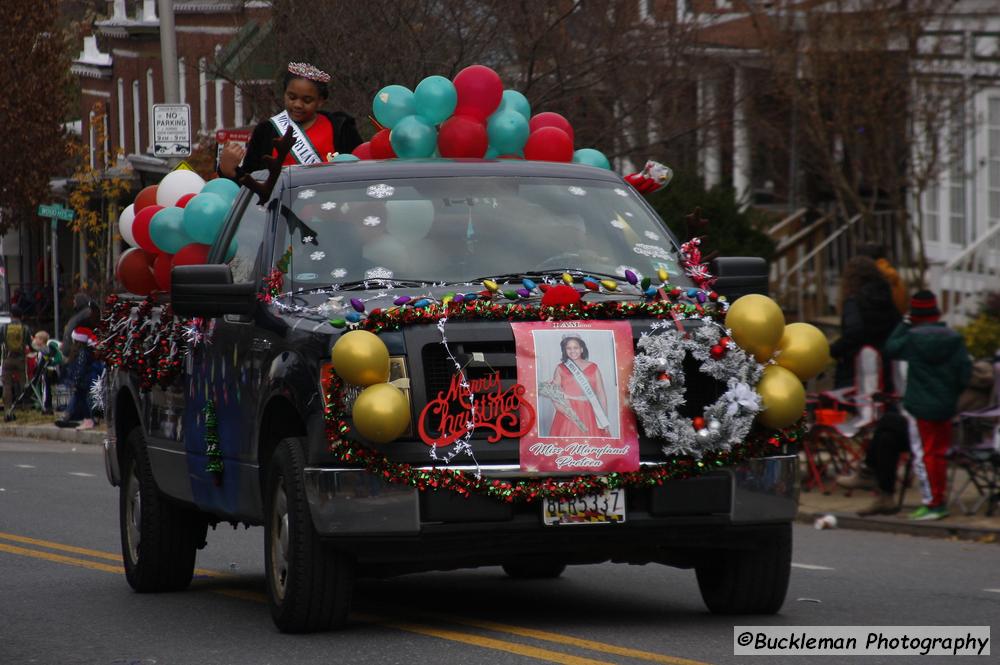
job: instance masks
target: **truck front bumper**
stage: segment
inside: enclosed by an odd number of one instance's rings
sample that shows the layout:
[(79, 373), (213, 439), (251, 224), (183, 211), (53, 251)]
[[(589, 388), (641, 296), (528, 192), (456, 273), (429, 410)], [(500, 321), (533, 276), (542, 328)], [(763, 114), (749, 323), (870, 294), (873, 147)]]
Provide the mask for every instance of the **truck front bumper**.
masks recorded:
[[(467, 534), (482, 530), (490, 532), (556, 534), (573, 528), (543, 526), (538, 502), (527, 504), (504, 504), (491, 498), (476, 496), (465, 498), (448, 491), (422, 493), (408, 486), (389, 483), (361, 469), (310, 467), (304, 470), (306, 491), (315, 528), (321, 537), (332, 540)], [(651, 527), (690, 526), (732, 526), (789, 522), (795, 517), (798, 503), (797, 455), (785, 455), (750, 460), (740, 466), (685, 480), (669, 481), (658, 487), (626, 488), (627, 508), (625, 524), (605, 525), (616, 531), (645, 531)], [(495, 469), (483, 468), (484, 476), (516, 475)]]

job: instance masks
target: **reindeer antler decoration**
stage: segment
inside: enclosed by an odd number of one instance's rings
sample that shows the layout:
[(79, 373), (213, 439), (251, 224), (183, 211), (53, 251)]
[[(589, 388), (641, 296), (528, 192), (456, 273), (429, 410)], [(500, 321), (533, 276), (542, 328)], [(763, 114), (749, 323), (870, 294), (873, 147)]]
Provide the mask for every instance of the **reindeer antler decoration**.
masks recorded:
[(239, 183), (258, 195), (260, 205), (265, 205), (278, 179), (284, 161), (294, 143), (293, 127), (289, 127), (281, 138), (272, 140), (277, 154), (273, 156), (267, 155), (261, 157), (268, 171), (267, 180), (259, 181), (255, 180), (250, 174), (245, 174), (239, 178)]

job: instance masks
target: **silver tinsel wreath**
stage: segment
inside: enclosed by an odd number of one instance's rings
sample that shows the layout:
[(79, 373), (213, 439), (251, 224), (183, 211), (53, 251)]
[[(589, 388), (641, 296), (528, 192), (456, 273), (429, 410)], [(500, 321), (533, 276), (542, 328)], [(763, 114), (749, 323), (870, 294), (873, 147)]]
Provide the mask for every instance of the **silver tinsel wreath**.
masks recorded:
[[(761, 377), (764, 366), (730, 340), (724, 353), (718, 360), (712, 357), (710, 351), (726, 333), (715, 325), (705, 323), (685, 333), (673, 327), (671, 322), (662, 321), (653, 325), (653, 334), (643, 334), (638, 343), (638, 350), (629, 384), (631, 406), (648, 437), (664, 439), (663, 451), (667, 456), (688, 455), (699, 458), (708, 451), (728, 451), (734, 445), (744, 441), (758, 412), (763, 409), (761, 399), (754, 389)], [(692, 419), (682, 416), (678, 409), (686, 403), (685, 378), (682, 362), (688, 352), (700, 363), (701, 372), (727, 384), (727, 390), (719, 399), (705, 408), (703, 414), (706, 427), (696, 430)]]

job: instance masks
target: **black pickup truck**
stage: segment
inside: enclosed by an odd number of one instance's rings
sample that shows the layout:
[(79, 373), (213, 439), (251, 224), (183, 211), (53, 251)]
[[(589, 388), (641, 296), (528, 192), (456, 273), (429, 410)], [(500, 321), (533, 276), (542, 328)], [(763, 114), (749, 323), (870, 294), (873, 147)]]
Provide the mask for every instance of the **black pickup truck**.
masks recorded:
[[(124, 362), (108, 374), (106, 464), (111, 484), (120, 487), (120, 526), (127, 582), (140, 593), (184, 589), (191, 582), (197, 549), (205, 546), (208, 525), (226, 522), (265, 526), (266, 576), (271, 611), (279, 630), (296, 633), (336, 627), (347, 619), (353, 578), (500, 564), (513, 577), (556, 578), (567, 565), (607, 562), (659, 563), (695, 570), (706, 605), (715, 613), (777, 613), (785, 597), (791, 562), (791, 525), (797, 506), (796, 456), (787, 445), (768, 446), (764, 453), (718, 458), (707, 471), (689, 459), (682, 474), (660, 441), (627, 424), (629, 397), (627, 383), (606, 368), (600, 404), (606, 412), (595, 426), (564, 410), (572, 402), (596, 405), (594, 393), (569, 394), (560, 406), (523, 386), (546, 383), (550, 373), (527, 376), (514, 324), (540, 311), (540, 292), (569, 285), (611, 321), (615, 306), (631, 313), (624, 320), (628, 346), (616, 356), (592, 348), (592, 364), (614, 363), (657, 321), (630, 308), (657, 298), (657, 275), (667, 274), (673, 293), (695, 290), (681, 268), (678, 241), (643, 198), (613, 172), (569, 164), (518, 161), (359, 161), (275, 170), (278, 182), (264, 197), (243, 187), (205, 265), (175, 267), (169, 302), (119, 297), (117, 326), (131, 319), (126, 345), (165, 350), (171, 344), (184, 347), (152, 373)], [(351, 407), (362, 387), (345, 385), (331, 367), (331, 347), (354, 327), (376, 332), (390, 357), (387, 382), (407, 398), (409, 423), (394, 441), (368, 442), (352, 427)], [(570, 426), (597, 430), (577, 440), (575, 450), (593, 450), (593, 442), (617, 441), (625, 452), (619, 467), (595, 462), (596, 470), (526, 464), (522, 441), (529, 426), (522, 406), (532, 395), (531, 416), (539, 437)], [(754, 261), (717, 260), (718, 292), (766, 290), (766, 277)], [(471, 416), (467, 432), (445, 424), (450, 390), (476, 391), (481, 409), (493, 405), (502, 412)], [(713, 401), (726, 386), (689, 371), (686, 408), (696, 410)], [(469, 418), (469, 395), (450, 395), (451, 417)], [(664, 318), (683, 329), (702, 323), (699, 317)], [(174, 337), (149, 339), (172, 316)], [(691, 296), (688, 311), (701, 311), (701, 295)], [(578, 323), (564, 320), (562, 342)]]

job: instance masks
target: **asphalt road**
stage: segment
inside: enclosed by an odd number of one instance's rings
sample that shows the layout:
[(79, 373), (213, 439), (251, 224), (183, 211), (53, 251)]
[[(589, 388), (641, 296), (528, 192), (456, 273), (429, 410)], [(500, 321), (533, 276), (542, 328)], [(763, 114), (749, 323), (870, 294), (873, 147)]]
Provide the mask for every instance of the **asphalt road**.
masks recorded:
[[(343, 632), (289, 637), (274, 630), (264, 599), (262, 529), (235, 530), (227, 526), (209, 532), (208, 547), (198, 554), (199, 573), (190, 590), (175, 594), (141, 595), (131, 592), (121, 571), (117, 515), (117, 490), (107, 483), (99, 447), (20, 441), (0, 442), (0, 664), (92, 664), (110, 665), (336, 663), (418, 664), (555, 663), (582, 665), (641, 663), (813, 663), (817, 657), (733, 657), (734, 625), (987, 625), (1000, 626), (1000, 546), (796, 526), (791, 588), (780, 616), (731, 618), (709, 615), (702, 604), (692, 572), (657, 566), (597, 565), (570, 568), (560, 580), (512, 581), (497, 568), (424, 574), (358, 583), (351, 623)], [(865, 657), (864, 662), (906, 663), (916, 657)], [(823, 657), (822, 663), (857, 662), (857, 658)]]

